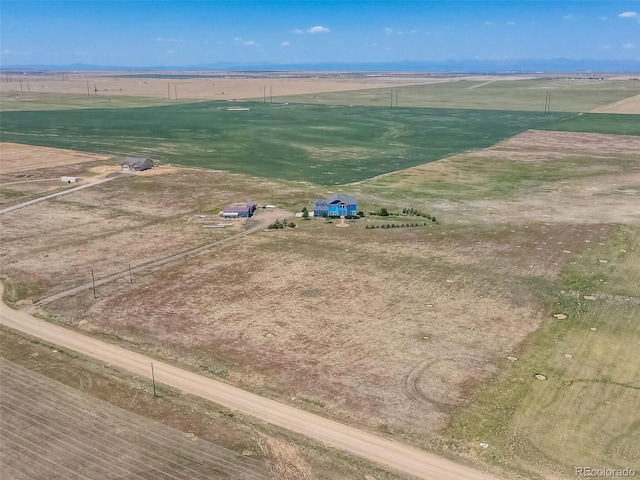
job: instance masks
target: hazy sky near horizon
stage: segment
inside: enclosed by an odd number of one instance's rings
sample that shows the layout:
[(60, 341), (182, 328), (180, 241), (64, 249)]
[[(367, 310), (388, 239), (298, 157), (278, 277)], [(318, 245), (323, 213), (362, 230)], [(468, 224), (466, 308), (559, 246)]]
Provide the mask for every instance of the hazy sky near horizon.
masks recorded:
[(353, 63), (409, 61), (551, 59), (640, 60), (640, 1), (559, 1), (555, 0), (521, 1), (347, 1), (124, 1), (62, 1), (0, 0), (0, 65), (66, 65), (78, 63), (108, 66), (184, 66), (227, 62), (252, 64)]

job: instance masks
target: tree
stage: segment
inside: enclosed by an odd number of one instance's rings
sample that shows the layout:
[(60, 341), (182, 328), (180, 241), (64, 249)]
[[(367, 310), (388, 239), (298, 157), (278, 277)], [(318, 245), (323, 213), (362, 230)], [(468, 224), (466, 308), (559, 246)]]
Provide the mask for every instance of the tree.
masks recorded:
[(380, 208), (377, 212), (379, 216), (387, 216), (389, 215), (388, 210), (384, 207)]
[(309, 218), (309, 214), (308, 211), (305, 206), (302, 210), (302, 218), (306, 220), (310, 219)]

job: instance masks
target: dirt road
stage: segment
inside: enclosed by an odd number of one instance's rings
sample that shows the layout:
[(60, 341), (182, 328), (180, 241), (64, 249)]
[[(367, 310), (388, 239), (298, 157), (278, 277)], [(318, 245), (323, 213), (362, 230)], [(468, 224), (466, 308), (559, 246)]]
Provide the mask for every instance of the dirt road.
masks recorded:
[(145, 263), (103, 278), (96, 279), (95, 282), (89, 282), (74, 288), (40, 299), (35, 302), (38, 305), (45, 305), (57, 300), (74, 295), (81, 292), (116, 280), (120, 278), (124, 278), (139, 271), (158, 267), (163, 265), (207, 250), (214, 247), (229, 243), (243, 236), (257, 232), (265, 229), (278, 218), (283, 219), (293, 217), (293, 213), (280, 209), (270, 209), (265, 212), (248, 219), (244, 231), (235, 235), (210, 243), (186, 250)]
[[(0, 324), (22, 332), (63, 348), (68, 349), (146, 378), (150, 378), (152, 361), (156, 381), (186, 393), (192, 394), (270, 423), (302, 434), (328, 445), (377, 463), (399, 473), (432, 480), (489, 480), (495, 477), (416, 449), (298, 409), (283, 403), (261, 397), (224, 383), (104, 342), (35, 318), (25, 312), (17, 311), (2, 304), (0, 315)], [(0, 283), (0, 296), (5, 286)]]
[(41, 197), (22, 203), (5, 208), (0, 210), (0, 214), (4, 214), (21, 208), (29, 206), (42, 201), (68, 194), (114, 180), (122, 176), (118, 175), (89, 183), (73, 188), (59, 192)]

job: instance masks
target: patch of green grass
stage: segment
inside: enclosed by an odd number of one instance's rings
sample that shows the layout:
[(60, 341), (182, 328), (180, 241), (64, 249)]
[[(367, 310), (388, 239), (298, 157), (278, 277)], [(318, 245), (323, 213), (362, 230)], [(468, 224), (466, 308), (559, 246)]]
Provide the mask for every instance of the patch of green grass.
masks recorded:
[(198, 103), (145, 108), (20, 112), (4, 112), (0, 121), (0, 132), (5, 141), (116, 155), (147, 155), (157, 160), (191, 166), (218, 169), (264, 177), (304, 181), (325, 185), (350, 183), (392, 171), (441, 159), (452, 154), (489, 146), (531, 128), (538, 128), (548, 122), (560, 119), (560, 115), (523, 112), (447, 109), (386, 109), (371, 107), (336, 107), (312, 105), (265, 105), (260, 102), (244, 103), (248, 111), (229, 111), (229, 102), (202, 102)]
[(611, 134), (620, 135), (632, 135), (636, 136), (640, 135), (640, 115), (624, 114), (609, 114), (597, 113), (587, 114), (565, 118), (555, 122), (551, 122), (541, 127), (540, 130)]
[(364, 105), (391, 108), (391, 94), (393, 89), (394, 101), (401, 107), (419, 107), (533, 111), (544, 112), (548, 92), (551, 96), (550, 106), (551, 112), (584, 112), (640, 94), (640, 85), (636, 82), (617, 80), (534, 79), (528, 80), (501, 80), (497, 77), (494, 81), (486, 80), (477, 81), (461, 80), (430, 84), (371, 89), (354, 91), (321, 93), (278, 97), (277, 102), (301, 103), (335, 105)]
[(544, 190), (554, 183), (618, 172), (629, 165), (628, 159), (610, 159), (604, 164), (600, 158), (576, 157), (560, 158), (545, 162), (523, 162), (500, 158), (467, 156), (463, 155), (446, 160), (452, 165), (447, 177), (441, 178), (437, 176), (409, 171), (400, 171), (369, 180), (358, 186), (358, 190), (366, 195), (400, 200), (409, 196), (414, 201), (440, 199), (451, 201), (462, 201), (482, 199), (505, 199)]
[[(640, 303), (605, 296), (595, 300), (584, 299), (584, 293), (602, 295), (602, 290), (594, 291), (593, 259), (613, 256), (621, 247), (629, 253), (617, 266), (596, 273), (608, 284), (618, 285), (621, 290), (612, 290), (609, 294), (617, 294), (639, 284), (640, 276), (624, 266), (640, 264), (640, 253), (637, 249), (640, 227), (620, 227), (601, 247), (566, 268), (558, 283), (536, 280), (536, 289), (547, 302), (547, 319), (542, 327), (528, 338), (517, 353), (518, 361), (500, 359), (501, 373), (477, 391), (471, 404), (458, 412), (443, 441), (447, 448), (471, 450), (487, 461), (517, 472), (527, 478), (545, 478), (552, 474), (573, 475), (573, 466), (595, 464), (614, 468), (637, 467), (640, 463), (640, 411), (628, 407), (640, 403), (640, 351), (637, 347), (640, 336)], [(552, 318), (557, 312), (567, 315), (566, 319)], [(544, 382), (535, 378), (536, 373), (546, 375)], [(479, 443), (489, 443), (487, 450), (479, 447)], [(600, 289), (607, 287), (599, 281)]]

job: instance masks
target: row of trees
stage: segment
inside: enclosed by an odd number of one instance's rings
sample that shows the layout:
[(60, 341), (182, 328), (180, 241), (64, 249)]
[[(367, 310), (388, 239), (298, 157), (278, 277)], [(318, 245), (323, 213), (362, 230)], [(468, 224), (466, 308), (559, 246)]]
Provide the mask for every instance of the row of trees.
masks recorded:
[(395, 224), (370, 225), (368, 225), (364, 228), (369, 229), (376, 229), (383, 228), (381, 229), (398, 228), (405, 228), (410, 227), (408, 228), (415, 227), (424, 226), (428, 225), (428, 222), (423, 222), (422, 224), (418, 223)]
[(432, 219), (431, 215), (425, 213), (416, 209), (412, 208), (404, 208), (402, 211), (402, 215), (406, 215), (419, 216), (424, 217), (428, 219)]

